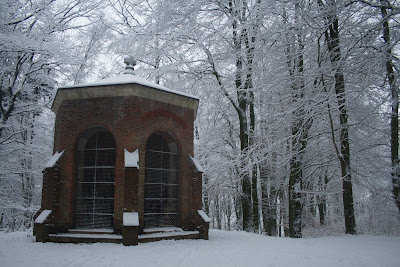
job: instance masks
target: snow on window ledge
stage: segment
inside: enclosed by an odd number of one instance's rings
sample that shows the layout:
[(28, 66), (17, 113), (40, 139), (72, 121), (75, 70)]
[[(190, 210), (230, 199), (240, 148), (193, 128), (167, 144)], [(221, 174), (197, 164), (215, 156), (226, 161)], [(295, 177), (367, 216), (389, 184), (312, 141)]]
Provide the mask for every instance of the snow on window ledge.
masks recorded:
[(138, 213), (136, 212), (124, 212), (123, 215), (123, 226), (139, 226), (139, 222)]
[(125, 167), (133, 167), (139, 169), (139, 152), (137, 148), (134, 152), (130, 152), (126, 149), (124, 149), (124, 155), (125, 163)]
[(208, 223), (212, 221), (211, 220), (206, 214), (203, 210), (199, 210), (197, 211), (200, 216), (201, 216), (204, 221)]
[(59, 161), (65, 150), (61, 151), (63, 152), (59, 152), (57, 151), (48, 162), (45, 166), (45, 168), (50, 168), (54, 167), (57, 162)]
[(49, 210), (43, 210), (39, 216), (35, 219), (35, 223), (42, 224), (43, 224), (51, 213), (53, 211)]
[(189, 156), (193, 163), (195, 167), (195, 171), (198, 172), (199, 172), (203, 173), (204, 171), (204, 170), (201, 165), (199, 161), (198, 160), (194, 158), (189, 154)]

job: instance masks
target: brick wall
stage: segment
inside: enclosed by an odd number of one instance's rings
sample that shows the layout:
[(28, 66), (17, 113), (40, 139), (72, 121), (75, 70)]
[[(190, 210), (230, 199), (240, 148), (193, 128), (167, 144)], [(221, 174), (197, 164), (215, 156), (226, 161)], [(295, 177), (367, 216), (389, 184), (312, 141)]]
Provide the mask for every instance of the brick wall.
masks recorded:
[(201, 196), (201, 188), (193, 192), (193, 167), (188, 155), (193, 155), (193, 128), (194, 110), (154, 100), (146, 99), (135, 96), (117, 96), (113, 97), (69, 100), (63, 101), (57, 113), (54, 141), (54, 151), (65, 151), (61, 172), (60, 182), (61, 186), (59, 194), (60, 200), (59, 224), (73, 227), (74, 219), (74, 190), (76, 170), (76, 156), (75, 151), (81, 135), (87, 130), (93, 127), (103, 127), (113, 134), (116, 142), (115, 196), (114, 209), (114, 229), (120, 232), (124, 205), (124, 149), (131, 151), (139, 149), (138, 199), (137, 197), (139, 217), (142, 222), (144, 206), (143, 200), (144, 196), (145, 154), (146, 143), (150, 135), (158, 131), (166, 132), (175, 139), (178, 146), (179, 156), (180, 212), (180, 223), (182, 227), (192, 224), (193, 209), (198, 209), (198, 200)]

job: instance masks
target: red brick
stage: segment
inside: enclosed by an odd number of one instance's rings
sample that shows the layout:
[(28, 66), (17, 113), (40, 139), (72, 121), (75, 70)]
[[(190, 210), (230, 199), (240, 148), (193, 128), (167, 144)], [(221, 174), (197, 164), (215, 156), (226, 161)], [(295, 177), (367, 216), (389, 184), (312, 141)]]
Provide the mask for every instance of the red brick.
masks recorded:
[[(114, 228), (116, 232), (121, 232), (122, 214), (125, 209), (131, 211), (135, 209), (139, 214), (139, 221), (143, 222), (144, 202), (145, 152), (147, 139), (154, 133), (160, 131), (168, 133), (177, 143), (179, 155), (179, 183), (180, 189), (179, 218), (181, 227), (195, 229), (200, 223), (197, 217), (197, 210), (201, 208), (201, 176), (194, 175), (193, 165), (189, 159), (189, 154), (193, 155), (193, 122), (195, 115), (192, 109), (135, 96), (117, 96), (111, 97), (64, 100), (59, 107), (56, 118), (54, 141), (54, 151), (65, 151), (59, 173), (59, 180), (57, 184), (57, 198), (53, 208), (57, 208), (56, 217), (58, 225), (70, 228), (74, 228), (74, 188), (77, 169), (76, 149), (79, 140), (84, 132), (93, 127), (102, 127), (109, 131), (114, 136), (116, 143), (115, 194), (114, 207)], [(131, 170), (124, 169), (124, 148), (131, 152), (138, 149), (140, 160), (138, 173)], [(54, 182), (44, 180), (42, 209), (50, 207), (50, 200), (45, 196), (49, 190), (46, 186), (51, 186)], [(136, 181), (128, 183), (123, 176), (135, 176)], [(137, 192), (137, 196), (126, 196), (131, 191)], [(124, 184), (130, 187), (124, 189)]]

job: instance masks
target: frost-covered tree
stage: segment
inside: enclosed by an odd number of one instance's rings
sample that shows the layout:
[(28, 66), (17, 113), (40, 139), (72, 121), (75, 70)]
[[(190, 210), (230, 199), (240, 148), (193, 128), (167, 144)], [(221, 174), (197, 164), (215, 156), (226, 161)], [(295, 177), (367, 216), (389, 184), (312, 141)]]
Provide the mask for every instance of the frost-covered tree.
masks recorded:
[(0, 196), (2, 227), (12, 228), (29, 227), (34, 213), (40, 203), (40, 194), (41, 174), (44, 162), (51, 152), (52, 136), (52, 127), (46, 120), (45, 112), (51, 102), (60, 71), (65, 65), (75, 60), (70, 57), (74, 42), (69, 42), (76, 31), (90, 24), (93, 14), (99, 5), (96, 1), (73, 0), (67, 1), (44, 0), (26, 1), (7, 1), (0, 2), (0, 136), (0, 176), (1, 192)]
[[(213, 227), (225, 229), (242, 229), (274, 235), (289, 235), (295, 237), (321, 230), (353, 233), (357, 230), (364, 233), (367, 224), (379, 225), (380, 218), (392, 218), (384, 223), (394, 229), (398, 219), (393, 214), (393, 205), (389, 183), (391, 179), (389, 114), (386, 95), (389, 91), (386, 72), (387, 44), (382, 36), (382, 1), (348, 1), (252, 0), (162, 1), (110, 0), (110, 9), (113, 13), (108, 17), (107, 24), (114, 37), (109, 48), (117, 57), (126, 54), (134, 54), (140, 63), (136, 73), (166, 86), (198, 95), (201, 100), (195, 127), (196, 155), (205, 166), (204, 181), (204, 207), (213, 218)], [(390, 13), (391, 47), (397, 47), (395, 35), (397, 11), (389, 6), (383, 6)], [(386, 207), (385, 216), (368, 217), (368, 214), (377, 214), (379, 202)], [(394, 53), (390, 58), (397, 76), (396, 58)]]

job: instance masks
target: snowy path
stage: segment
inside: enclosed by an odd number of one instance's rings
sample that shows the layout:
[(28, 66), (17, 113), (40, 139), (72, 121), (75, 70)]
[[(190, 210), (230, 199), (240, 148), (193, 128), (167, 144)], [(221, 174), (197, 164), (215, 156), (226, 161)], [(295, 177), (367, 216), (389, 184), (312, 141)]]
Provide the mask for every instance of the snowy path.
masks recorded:
[(231, 232), (211, 230), (209, 241), (197, 240), (164, 241), (142, 244), (136, 247), (125, 247), (120, 244), (75, 244), (35, 243), (24, 233), (0, 233), (0, 267), (19, 266), (97, 266), (155, 266), (159, 267), (168, 266), (217, 266), (221, 267), (230, 266), (313, 266), (337, 266), (341, 267), (350, 266), (391, 266), (396, 267), (400, 266), (400, 237), (372, 236), (347, 236), (301, 239), (275, 238), (240, 232)]

